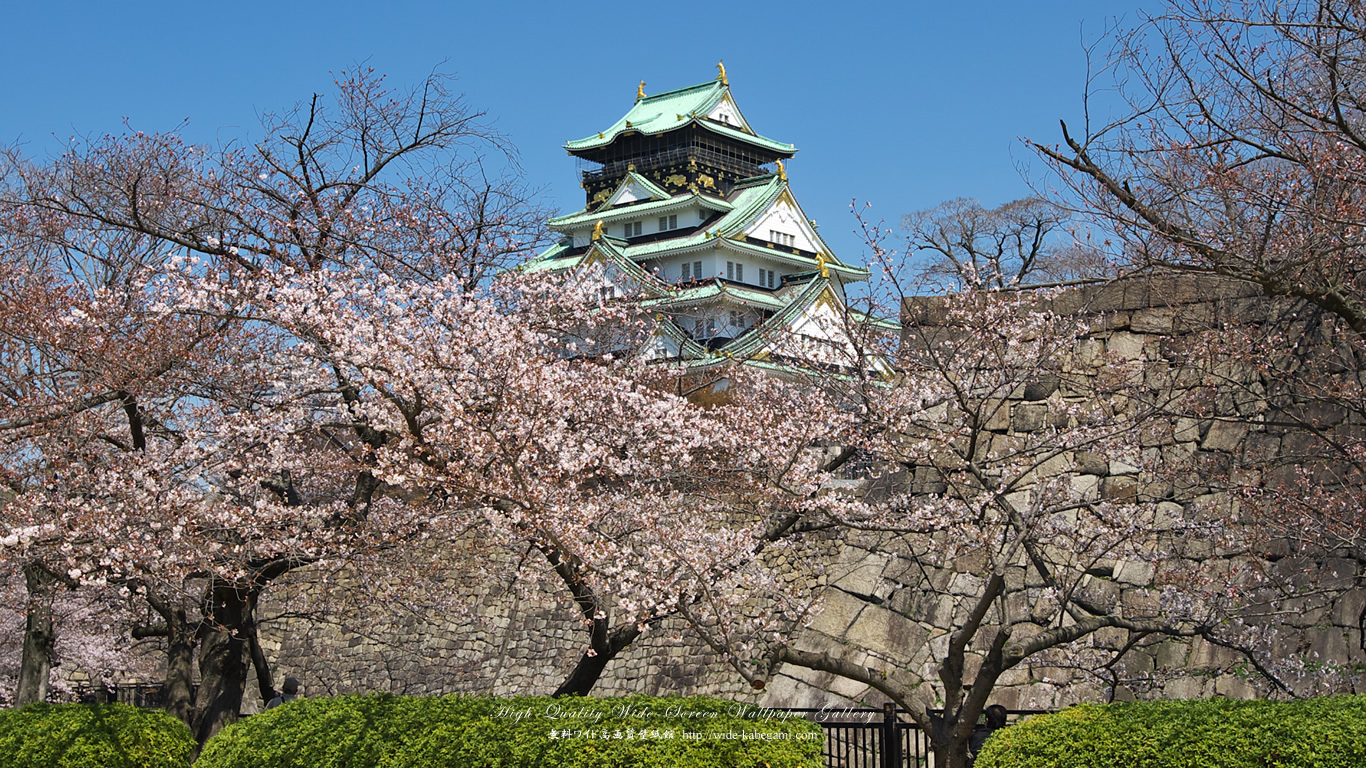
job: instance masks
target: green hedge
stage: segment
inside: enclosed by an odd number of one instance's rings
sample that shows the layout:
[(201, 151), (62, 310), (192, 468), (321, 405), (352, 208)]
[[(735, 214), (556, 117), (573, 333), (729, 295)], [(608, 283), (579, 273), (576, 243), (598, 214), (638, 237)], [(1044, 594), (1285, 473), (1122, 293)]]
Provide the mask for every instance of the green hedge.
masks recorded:
[(1244, 701), (1225, 699), (1082, 705), (1054, 714), (1034, 717), (992, 735), (976, 763), (976, 768), (1097, 768), (1119, 766), (1138, 768), (1268, 768), (1359, 768), (1366, 765), (1366, 696), (1344, 696), (1288, 702)]
[(139, 710), (125, 705), (56, 705), (36, 704), (21, 709), (0, 711), (0, 768), (185, 768), (190, 765), (196, 744), (189, 730), (179, 721), (163, 712)]
[(823, 743), (820, 727), (804, 720), (772, 717), (773, 713), (717, 699), (632, 697), (614, 699), (527, 697), (504, 699), (451, 696), (438, 698), (371, 695), (324, 699), (301, 699), (227, 727), (208, 743), (195, 768), (518, 768), (540, 766), (560, 768), (820, 768)]

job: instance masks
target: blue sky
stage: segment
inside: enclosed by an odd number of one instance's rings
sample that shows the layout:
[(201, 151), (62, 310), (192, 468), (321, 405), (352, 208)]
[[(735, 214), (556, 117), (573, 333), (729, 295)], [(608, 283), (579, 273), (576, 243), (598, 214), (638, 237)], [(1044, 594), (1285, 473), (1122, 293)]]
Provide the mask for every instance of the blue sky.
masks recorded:
[(640, 79), (649, 94), (714, 78), (716, 61), (724, 58), (736, 100), (758, 132), (800, 147), (788, 168), (794, 191), (833, 248), (846, 260), (861, 260), (848, 207), (852, 198), (873, 203), (875, 214), (893, 223), (903, 213), (963, 195), (993, 205), (1030, 194), (1020, 170), (1045, 185), (1049, 179), (1018, 137), (1058, 141), (1058, 119), (1078, 122), (1085, 76), (1082, 41), (1116, 18), (1137, 21), (1139, 0), (1043, 0), (1039, 2), (903, 2), (464, 3), (271, 3), (244, 0), (230, 3), (12, 3), (3, 14), (9, 30), (0, 56), (0, 143), (21, 142), (31, 156), (59, 152), (68, 136), (120, 131), (124, 117), (139, 131), (171, 130), (186, 120), (183, 136), (199, 143), (251, 133), (261, 112), (277, 111), (332, 87), (332, 73), (363, 61), (399, 84), (415, 84), (433, 69), (456, 73), (470, 105), (486, 111), (519, 149), (526, 178), (561, 212), (583, 205), (573, 163), (560, 144), (605, 128), (630, 107)]

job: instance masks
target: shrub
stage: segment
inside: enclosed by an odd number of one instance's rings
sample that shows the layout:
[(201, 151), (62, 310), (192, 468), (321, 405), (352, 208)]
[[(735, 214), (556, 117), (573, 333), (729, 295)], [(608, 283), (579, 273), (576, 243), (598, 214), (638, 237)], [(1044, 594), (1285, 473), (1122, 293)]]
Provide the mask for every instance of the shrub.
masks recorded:
[(188, 768), (196, 743), (185, 725), (164, 712), (139, 710), (125, 705), (56, 705), (36, 704), (17, 710), (0, 711), (0, 768)]
[(804, 720), (769, 718), (742, 705), (716, 699), (632, 697), (614, 699), (527, 697), (500, 699), (453, 696), (434, 698), (371, 695), (294, 701), (226, 728), (208, 743), (195, 768), (515, 768), (541, 766), (560, 768), (761, 768), (820, 768), (823, 740), (819, 726)]
[(1225, 699), (1082, 705), (1051, 715), (1037, 716), (993, 734), (976, 763), (976, 768), (1097, 768), (1121, 765), (1142, 768), (1210, 767), (1219, 768), (1299, 768), (1355, 768), (1366, 764), (1366, 696), (1344, 696), (1288, 702), (1244, 701)]

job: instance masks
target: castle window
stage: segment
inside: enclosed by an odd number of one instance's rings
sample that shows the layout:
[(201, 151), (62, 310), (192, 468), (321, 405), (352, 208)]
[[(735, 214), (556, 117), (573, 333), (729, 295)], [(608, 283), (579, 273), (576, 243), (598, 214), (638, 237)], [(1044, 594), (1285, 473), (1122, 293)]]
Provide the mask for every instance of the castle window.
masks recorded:
[(686, 281), (690, 279), (690, 270), (691, 264), (687, 262), (683, 262), (681, 269), (681, 280)]
[(694, 264), (694, 275), (696, 279), (702, 279), (702, 262), (697, 260)]
[(735, 280), (735, 266), (734, 262), (726, 261), (726, 279), (731, 280)]
[(677, 215), (672, 215), (670, 216), (660, 216), (658, 222), (658, 227), (661, 232), (677, 228)]
[(640, 236), (642, 233), (642, 222), (638, 221), (636, 222), (629, 222), (624, 225), (624, 236), (628, 238), (635, 236)]
[(744, 281), (743, 263), (737, 263), (735, 269), (735, 280), (742, 282)]

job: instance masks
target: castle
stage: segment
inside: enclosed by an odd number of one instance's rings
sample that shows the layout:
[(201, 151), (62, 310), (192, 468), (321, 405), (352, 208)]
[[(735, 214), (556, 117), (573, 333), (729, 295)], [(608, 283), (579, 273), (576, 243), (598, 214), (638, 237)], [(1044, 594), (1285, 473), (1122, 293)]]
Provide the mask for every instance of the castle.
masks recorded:
[(846, 284), (868, 280), (868, 270), (842, 262), (826, 244), (793, 195), (784, 163), (796, 154), (796, 147), (755, 133), (733, 98), (724, 66), (718, 63), (719, 76), (713, 81), (646, 96), (642, 81), (631, 109), (605, 130), (564, 145), (580, 161), (585, 208), (550, 220), (549, 227), (564, 237), (522, 268), (529, 272), (551, 271), (598, 281), (591, 287), (606, 300), (631, 290), (659, 317), (655, 334), (640, 353), (643, 360), (677, 362), (693, 373), (726, 366), (735, 360), (779, 370), (795, 363), (850, 365), (852, 352), (844, 329)]

